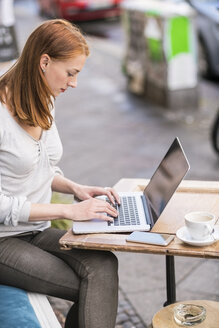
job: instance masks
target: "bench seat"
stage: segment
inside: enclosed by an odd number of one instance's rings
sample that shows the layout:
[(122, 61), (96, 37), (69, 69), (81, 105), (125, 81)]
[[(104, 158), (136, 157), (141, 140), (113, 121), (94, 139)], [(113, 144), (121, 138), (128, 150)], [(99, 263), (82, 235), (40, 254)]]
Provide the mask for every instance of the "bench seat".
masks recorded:
[(13, 287), (4, 285), (0, 285), (0, 327), (3, 328), (55, 328), (61, 328), (61, 326), (57, 319), (47, 298), (45, 295), (34, 293), (30, 293), (20, 289)]

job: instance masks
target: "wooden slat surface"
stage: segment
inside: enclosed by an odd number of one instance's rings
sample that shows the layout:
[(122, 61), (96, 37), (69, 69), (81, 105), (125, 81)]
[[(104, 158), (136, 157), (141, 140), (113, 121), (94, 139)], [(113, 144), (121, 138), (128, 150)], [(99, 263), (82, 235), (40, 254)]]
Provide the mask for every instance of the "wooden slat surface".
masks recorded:
[[(199, 328), (218, 328), (219, 326), (218, 314), (219, 312), (219, 302), (210, 301), (204, 300), (187, 300), (189, 301), (184, 301), (181, 303), (186, 304), (194, 304), (203, 306), (206, 310), (206, 319), (201, 323), (196, 326)], [(174, 314), (173, 309), (175, 306), (179, 304), (180, 303), (176, 303), (170, 305), (163, 308), (155, 314), (153, 318), (152, 323), (153, 328), (162, 328), (166, 327), (171, 328), (179, 328), (180, 326), (176, 324), (173, 318)]]
[[(184, 244), (176, 237), (169, 245), (165, 247), (146, 244), (141, 244), (126, 242), (126, 238), (128, 234), (94, 234), (74, 235), (70, 229), (60, 240), (61, 246), (65, 248), (80, 248), (104, 250), (137, 252), (159, 254), (212, 258), (219, 258), (219, 241), (210, 246), (200, 247), (196, 247)], [(219, 182), (191, 181), (183, 181), (177, 191), (171, 199), (164, 211), (152, 230), (153, 232), (168, 233), (175, 234), (178, 228), (184, 225), (184, 215), (190, 211), (199, 210), (204, 210), (212, 212), (217, 216), (219, 215)], [(115, 185), (116, 191), (127, 191), (142, 190), (149, 180), (139, 179), (122, 179)]]
[[(156, 224), (152, 229), (153, 232), (168, 233), (175, 234), (178, 229), (184, 225), (184, 217), (186, 213), (193, 211), (207, 211), (212, 212), (218, 219), (219, 213), (219, 182), (211, 181), (203, 181), (183, 180), (179, 187), (167, 205)], [(149, 180), (139, 179), (122, 179), (115, 185), (116, 191), (143, 191)]]
[(193, 257), (214, 258), (219, 258), (219, 241), (210, 246), (202, 247), (194, 247), (187, 245), (183, 244), (177, 237), (166, 247), (154, 245), (136, 243), (126, 242), (126, 238), (129, 234), (94, 234), (74, 235), (70, 229), (60, 240), (60, 244), (61, 244), (63, 248), (80, 248), (89, 249), (106, 250), (115, 251), (134, 252), (156, 254), (170, 255), (185, 256)]
[(168, 204), (166, 208), (155, 225), (152, 229), (153, 232), (168, 233), (176, 233), (177, 230), (184, 225), (184, 218), (185, 214), (194, 211), (207, 211), (213, 213), (218, 219), (219, 209), (219, 194), (211, 193), (210, 194), (206, 193), (194, 193), (176, 192)]
[[(183, 180), (180, 184), (177, 190), (177, 192), (187, 192), (192, 193), (190, 192), (207, 193), (219, 193), (219, 181), (205, 181), (187, 180)], [(150, 179), (129, 179), (124, 178), (120, 180), (119, 180), (117, 184), (114, 186), (116, 190), (120, 191), (143, 191), (145, 187), (148, 183)]]

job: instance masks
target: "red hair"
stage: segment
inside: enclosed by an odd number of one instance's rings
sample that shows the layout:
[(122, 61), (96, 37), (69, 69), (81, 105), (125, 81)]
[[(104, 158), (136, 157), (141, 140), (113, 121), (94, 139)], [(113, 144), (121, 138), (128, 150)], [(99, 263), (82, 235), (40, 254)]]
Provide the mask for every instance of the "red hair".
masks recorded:
[(78, 27), (63, 19), (53, 19), (45, 22), (35, 29), (29, 37), (24, 47), (20, 57), (11, 69), (0, 78), (0, 101), (7, 104), (9, 108), (21, 123), (32, 126), (39, 126), (45, 130), (49, 129), (52, 123), (52, 119), (51, 111), (53, 95), (47, 84), (39, 65), (42, 54), (48, 54), (52, 60), (59, 60), (63, 61), (81, 55), (89, 56), (89, 48), (85, 38)]

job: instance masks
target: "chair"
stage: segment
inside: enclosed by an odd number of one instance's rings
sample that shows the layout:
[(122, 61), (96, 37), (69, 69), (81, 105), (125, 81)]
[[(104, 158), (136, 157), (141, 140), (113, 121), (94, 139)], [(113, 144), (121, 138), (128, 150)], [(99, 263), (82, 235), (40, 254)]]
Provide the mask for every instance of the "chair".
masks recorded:
[(18, 288), (13, 287), (4, 285), (0, 285), (0, 327), (3, 328), (55, 328), (62, 328), (58, 321), (46, 296), (40, 294), (34, 293), (30, 293)]

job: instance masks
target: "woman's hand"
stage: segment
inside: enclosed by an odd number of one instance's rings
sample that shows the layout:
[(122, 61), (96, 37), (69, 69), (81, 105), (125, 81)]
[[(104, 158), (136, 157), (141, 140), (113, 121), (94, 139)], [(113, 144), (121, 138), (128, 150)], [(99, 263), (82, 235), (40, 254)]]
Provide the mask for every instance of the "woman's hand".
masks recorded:
[[(86, 221), (94, 218), (112, 222), (113, 220), (112, 216), (113, 217), (117, 217), (118, 213), (116, 209), (107, 202), (103, 200), (94, 198), (90, 198), (88, 199), (72, 205), (67, 204), (66, 206), (65, 204), (65, 213), (64, 215), (66, 219), (70, 219), (74, 221)], [(111, 216), (107, 216), (107, 214), (109, 215)]]
[(70, 194), (74, 194), (79, 200), (86, 200), (93, 197), (98, 196), (104, 195), (108, 197), (110, 201), (111, 201), (114, 205), (115, 201), (120, 205), (120, 201), (119, 196), (116, 191), (112, 188), (95, 187), (78, 184), (60, 175), (56, 175), (53, 180), (52, 185), (52, 190), (58, 192)]
[(96, 218), (107, 221), (113, 221), (113, 217), (117, 217), (118, 213), (116, 209), (107, 202), (107, 201), (95, 198), (90, 198), (75, 204), (31, 204), (31, 208), (30, 212), (29, 221), (38, 221), (40, 220), (45, 221), (59, 219), (68, 219), (74, 221), (85, 221)]
[[(118, 217), (116, 209), (107, 202), (103, 200), (94, 197), (99, 196), (105, 195), (110, 201), (113, 204), (117, 203), (120, 204), (120, 200), (119, 196), (116, 191), (112, 188), (95, 187), (78, 184), (60, 175), (56, 175), (53, 180), (52, 186), (52, 190), (55, 191), (64, 193), (73, 194), (80, 200), (83, 201), (76, 204), (50, 204), (54, 207), (55, 205), (59, 206), (55, 214), (53, 209), (49, 215), (48, 211), (46, 217), (49, 217), (53, 219), (63, 217), (67, 219), (74, 220), (89, 220), (94, 218), (98, 218), (104, 220), (113, 221), (112, 217)], [(40, 212), (37, 217), (44, 217)], [(35, 219), (34, 214), (31, 220)], [(105, 214), (112, 216), (111, 218)], [(46, 212), (44, 210), (43, 214)]]
[(98, 196), (104, 195), (108, 197), (111, 203), (115, 204), (115, 200), (119, 205), (120, 203), (120, 201), (119, 196), (116, 191), (112, 188), (108, 187), (110, 188), (97, 187), (87, 186), (77, 184), (75, 188), (74, 187), (75, 195), (76, 197), (81, 200), (84, 200)]

